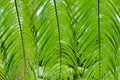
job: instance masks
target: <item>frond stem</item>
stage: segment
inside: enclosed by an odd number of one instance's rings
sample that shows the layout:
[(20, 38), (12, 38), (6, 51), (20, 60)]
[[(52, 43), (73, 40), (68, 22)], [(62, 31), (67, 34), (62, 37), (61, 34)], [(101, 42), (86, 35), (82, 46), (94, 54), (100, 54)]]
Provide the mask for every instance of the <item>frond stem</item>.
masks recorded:
[(25, 49), (24, 44), (23, 35), (21, 23), (19, 13), (17, 4), (16, 0), (14, 0), (15, 4), (15, 6), (17, 17), (19, 26), (21, 39), (22, 45), (23, 54), (24, 60), (24, 76), (26, 80), (26, 60), (25, 55), (26, 57), (25, 53)]
[(59, 79), (61, 79), (61, 66), (62, 58), (61, 49), (61, 45), (60, 38), (61, 40), (60, 35), (60, 28), (59, 21), (57, 8), (56, 4), (56, 0), (54, 0), (54, 4), (56, 17), (58, 30), (59, 43), (60, 53), (60, 70), (59, 75)]
[(98, 0), (98, 41), (99, 53), (99, 80), (100, 80), (101, 72), (101, 40), (100, 36), (101, 38), (100, 31), (100, 0)]

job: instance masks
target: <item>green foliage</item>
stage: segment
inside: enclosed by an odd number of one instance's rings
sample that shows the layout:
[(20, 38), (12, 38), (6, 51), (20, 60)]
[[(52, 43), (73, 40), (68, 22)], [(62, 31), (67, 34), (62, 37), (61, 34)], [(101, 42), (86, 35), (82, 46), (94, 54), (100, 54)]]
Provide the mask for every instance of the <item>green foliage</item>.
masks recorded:
[(0, 0), (0, 80), (119, 80), (120, 78), (120, 0)]

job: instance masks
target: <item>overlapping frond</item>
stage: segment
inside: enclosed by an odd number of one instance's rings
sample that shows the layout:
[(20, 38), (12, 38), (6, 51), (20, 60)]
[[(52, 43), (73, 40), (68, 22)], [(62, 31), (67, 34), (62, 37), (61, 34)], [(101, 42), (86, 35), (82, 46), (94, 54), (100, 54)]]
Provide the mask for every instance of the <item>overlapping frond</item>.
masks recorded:
[(0, 0), (0, 80), (119, 80), (120, 78), (120, 0), (4, 0)]

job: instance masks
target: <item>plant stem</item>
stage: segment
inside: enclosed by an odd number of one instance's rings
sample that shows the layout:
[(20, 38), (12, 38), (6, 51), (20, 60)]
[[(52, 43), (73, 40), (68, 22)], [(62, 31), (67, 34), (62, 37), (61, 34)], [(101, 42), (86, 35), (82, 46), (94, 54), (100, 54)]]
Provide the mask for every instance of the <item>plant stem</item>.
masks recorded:
[(26, 80), (26, 60), (25, 55), (26, 57), (25, 53), (25, 49), (24, 44), (23, 35), (21, 23), (19, 13), (17, 4), (16, 0), (14, 0), (15, 4), (15, 6), (17, 17), (19, 25), (20, 32), (22, 45), (23, 54), (24, 60), (24, 76)]
[(100, 0), (98, 0), (98, 41), (99, 53), (99, 80), (100, 80), (101, 70), (101, 45), (100, 36), (101, 38), (100, 31)]
[(61, 48), (60, 35), (60, 30), (59, 21), (57, 8), (56, 4), (56, 0), (54, 0), (54, 4), (56, 17), (58, 30), (59, 43), (60, 53), (60, 70), (59, 75), (59, 79), (61, 79), (61, 64), (62, 60), (61, 57), (62, 59)]

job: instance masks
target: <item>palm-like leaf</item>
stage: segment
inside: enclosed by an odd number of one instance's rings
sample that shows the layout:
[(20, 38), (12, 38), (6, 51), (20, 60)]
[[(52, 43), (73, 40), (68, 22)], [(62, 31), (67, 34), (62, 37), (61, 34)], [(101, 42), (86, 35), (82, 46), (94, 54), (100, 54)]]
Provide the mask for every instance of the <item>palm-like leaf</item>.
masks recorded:
[(0, 0), (0, 58), (0, 79), (3, 80), (112, 80), (119, 80), (120, 76), (120, 18), (120, 4), (119, 0), (61, 0), (4, 0)]

